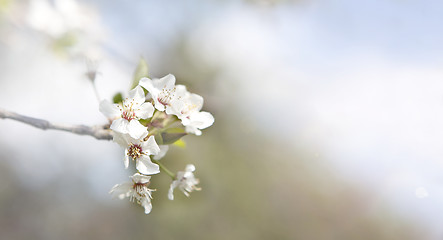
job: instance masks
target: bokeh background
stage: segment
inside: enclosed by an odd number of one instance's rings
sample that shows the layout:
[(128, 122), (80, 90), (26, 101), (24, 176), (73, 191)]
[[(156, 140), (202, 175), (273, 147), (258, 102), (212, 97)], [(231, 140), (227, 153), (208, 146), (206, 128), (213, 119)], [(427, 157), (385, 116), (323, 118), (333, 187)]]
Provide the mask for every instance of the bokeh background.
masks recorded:
[(94, 125), (106, 123), (106, 119), (98, 110), (98, 103), (86, 72), (97, 70), (96, 84), (100, 97), (110, 99), (116, 92), (127, 91), (140, 56), (147, 60), (152, 78), (173, 73), (179, 82), (205, 98), (204, 110), (211, 112), (217, 121), (200, 136), (185, 136), (186, 148), (174, 147), (162, 161), (173, 171), (182, 170), (187, 163), (195, 163), (203, 191), (193, 193), (188, 199), (177, 191), (173, 202), (166, 199), (170, 180), (164, 173), (153, 177), (154, 198), (152, 212), (147, 216), (137, 204), (110, 198), (108, 192), (113, 185), (126, 181), (131, 173), (123, 167), (123, 150), (114, 143), (57, 131), (44, 131), (10, 120), (0, 120), (0, 239), (357, 239), (443, 239), (443, 233), (443, 43), (443, 1), (387, 0), (363, 1), (341, 0), (217, 0), (118, 1), (32, 0), (26, 1), (0, 0), (0, 107), (27, 115), (61, 123)]

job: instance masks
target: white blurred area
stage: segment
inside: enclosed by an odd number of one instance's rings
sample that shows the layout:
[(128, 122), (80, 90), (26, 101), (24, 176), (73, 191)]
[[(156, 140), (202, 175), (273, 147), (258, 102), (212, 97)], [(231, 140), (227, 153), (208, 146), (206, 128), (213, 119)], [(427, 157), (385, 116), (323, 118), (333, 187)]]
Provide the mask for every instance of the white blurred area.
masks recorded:
[[(102, 98), (110, 98), (116, 91), (126, 91), (139, 56), (147, 53), (151, 56), (158, 57), (168, 41), (176, 37), (181, 29), (187, 27), (189, 34), (185, 36), (185, 50), (205, 67), (217, 67), (221, 69), (215, 83), (217, 96), (231, 97), (224, 103), (212, 103), (220, 107), (234, 106), (250, 114), (251, 128), (268, 134), (282, 143), (283, 148), (305, 148), (314, 153), (334, 169), (339, 177), (354, 183), (371, 194), (370, 201), (375, 207), (386, 204), (429, 231), (429, 239), (438, 239), (442, 237), (443, 214), (443, 82), (442, 57), (437, 54), (443, 52), (443, 36), (434, 32), (435, 20), (443, 20), (436, 10), (441, 4), (437, 2), (396, 1), (376, 2), (359, 6), (351, 1), (306, 1), (300, 5), (285, 2), (274, 7), (253, 6), (235, 1), (224, 3), (209, 1), (194, 9), (177, 2), (164, 4), (148, 1), (138, 8), (121, 7), (124, 3), (60, 1), (51, 2), (40, 0), (28, 4), (11, 2), (2, 18), (0, 46), (1, 81), (0, 107), (31, 116), (63, 123), (94, 125), (104, 123), (106, 119), (98, 112), (98, 105), (89, 81), (84, 75), (87, 69), (85, 62), (89, 59), (97, 62), (98, 72), (96, 83)], [(122, 153), (115, 144), (86, 137), (51, 131), (44, 132), (10, 120), (2, 120), (0, 142), (17, 155), (12, 161), (19, 161), (14, 170), (33, 179), (32, 188), (44, 184), (47, 178), (62, 178), (68, 168), (78, 174), (85, 165), (91, 177), (92, 190), (99, 198), (108, 199), (107, 191), (113, 184), (127, 179), (122, 164), (119, 160)], [(80, 40), (61, 57), (48, 49), (48, 43), (67, 34), (73, 34)], [(52, 152), (61, 152), (76, 159), (61, 159), (51, 156)], [(170, 19), (161, 20), (161, 11), (170, 13)], [(148, 6), (152, 15), (140, 15)], [(207, 102), (214, 101), (218, 98), (209, 96)], [(103, 181), (96, 181), (97, 173)], [(82, 159), (95, 160), (82, 163)], [(152, 69), (157, 63), (152, 59)]]
[[(230, 79), (239, 89), (235, 101), (243, 109), (252, 113), (258, 124), (257, 128), (280, 138), (284, 136), (284, 146), (296, 148), (302, 146), (318, 153), (323, 161), (330, 161), (341, 177), (354, 182), (372, 193), (371, 201), (374, 206), (387, 203), (399, 211), (402, 216), (412, 219), (429, 230), (431, 237), (441, 238), (443, 199), (443, 82), (442, 57), (434, 54), (443, 50), (442, 35), (432, 32), (421, 35), (413, 35), (427, 28), (436, 15), (430, 2), (404, 2), (388, 1), (388, 3), (374, 3), (369, 9), (356, 8), (350, 10), (371, 12), (366, 14), (353, 13), (349, 20), (356, 36), (338, 36), (343, 29), (335, 30), (341, 27), (316, 19), (331, 17), (333, 11), (318, 3), (290, 10), (258, 11), (232, 10), (214, 20), (205, 23), (190, 39), (190, 52), (199, 54), (208, 64), (225, 65), (227, 73), (219, 80)], [(393, 11), (385, 10), (374, 19), (362, 19), (377, 11), (377, 4)], [(362, 34), (362, 29), (371, 21), (381, 27)], [(408, 18), (416, 18), (417, 24), (411, 27), (398, 27), (414, 20)], [(399, 46), (410, 52), (410, 56), (405, 52), (397, 53)], [(390, 47), (389, 42), (397, 40), (400, 45)], [(422, 15), (412, 12), (416, 4)], [(363, 36), (375, 39), (370, 43), (366, 42)], [(409, 39), (395, 39), (404, 35)], [(345, 1), (334, 4), (346, 5)], [(330, 36), (326, 35), (322, 30), (328, 31)], [(337, 37), (344, 41), (337, 43)], [(233, 89), (225, 89), (227, 94)], [(347, 14), (340, 12), (343, 18)], [(387, 34), (382, 37), (375, 34)], [(398, 11), (400, 6), (404, 12)]]
[[(409, 45), (404, 50), (412, 53), (405, 57), (406, 53), (396, 54), (397, 50), (379, 46), (344, 38), (342, 43), (332, 43), (327, 38), (334, 39), (336, 33), (330, 32), (331, 36), (323, 36), (321, 28), (331, 23), (320, 23), (312, 18), (328, 10), (314, 4), (305, 10), (313, 15), (302, 14), (300, 9), (270, 16), (262, 12), (231, 11), (214, 21), (206, 23), (207, 27), (190, 40), (192, 47), (191, 52), (198, 52), (211, 64), (224, 63), (227, 67), (227, 77), (241, 88), (237, 101), (245, 111), (250, 111), (259, 124), (258, 128), (280, 137), (285, 136), (285, 147), (304, 147), (319, 153), (323, 161), (330, 161), (340, 176), (356, 183), (372, 193), (371, 201), (374, 206), (387, 203), (399, 211), (402, 216), (416, 220), (418, 224), (425, 226), (436, 239), (442, 234), (443, 217), (440, 213), (443, 208), (443, 140), (443, 71), (441, 67), (442, 57), (433, 55), (443, 50), (443, 44), (437, 43), (438, 49), (426, 49), (425, 43), (435, 44), (443, 36), (432, 33), (422, 36), (414, 36), (414, 31), (423, 31), (420, 25), (410, 29), (396, 29), (397, 24), (381, 26), (376, 31), (365, 33), (366, 35), (386, 33), (384, 37), (388, 41), (402, 31), (410, 31)], [(391, 1), (392, 7), (399, 5), (419, 5), (426, 12), (415, 17), (425, 24), (435, 16), (425, 14), (432, 6), (428, 1), (421, 4)], [(387, 19), (365, 19), (377, 25), (390, 18), (408, 18), (407, 13), (393, 11)], [(322, 50), (329, 47), (323, 56), (312, 42), (324, 44), (317, 47)], [(359, 19), (349, 19), (357, 29)], [(218, 52), (210, 51), (222, 45), (222, 50)], [(351, 46), (342, 46), (349, 40)], [(291, 19), (290, 23), (281, 20)]]
[[(2, 70), (1, 75), (1, 108), (29, 116), (44, 119), (56, 123), (94, 125), (104, 124), (107, 120), (98, 111), (98, 103), (91, 84), (86, 75), (88, 70), (95, 70), (94, 67), (101, 68), (95, 81), (104, 97), (110, 98), (112, 93), (128, 86), (133, 69), (122, 66), (112, 58), (107, 57), (102, 45), (106, 29), (99, 21), (98, 13), (90, 6), (81, 4), (73, 0), (50, 1), (38, 0), (28, 2), (10, 2), (4, 6), (6, 11), (0, 16), (2, 20), (0, 49)], [(82, 179), (92, 178), (89, 185), (94, 193), (106, 200), (110, 199), (107, 192), (101, 190), (110, 188), (117, 181), (127, 180), (117, 160), (122, 153), (110, 142), (96, 140), (87, 136), (80, 136), (51, 130), (45, 131), (8, 120), (1, 122), (4, 132), (0, 140), (1, 144), (12, 151), (14, 156), (6, 159), (23, 181), (23, 186), (37, 191), (50, 181), (58, 179), (62, 182), (77, 182), (80, 175)], [(65, 37), (72, 38), (72, 42), (63, 43)], [(110, 179), (105, 176), (116, 176), (116, 179)], [(96, 182), (96, 178), (102, 179)]]

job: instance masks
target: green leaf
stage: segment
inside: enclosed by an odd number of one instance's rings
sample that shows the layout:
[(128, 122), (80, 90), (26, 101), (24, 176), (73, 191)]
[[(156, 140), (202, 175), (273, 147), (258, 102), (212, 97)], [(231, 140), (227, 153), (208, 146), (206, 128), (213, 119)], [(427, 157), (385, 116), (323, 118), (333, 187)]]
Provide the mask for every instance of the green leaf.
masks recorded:
[(118, 92), (120, 93), (115, 94), (113, 98), (113, 103), (118, 104), (118, 103), (122, 103), (123, 101), (122, 93)]
[(139, 62), (136, 68), (134, 73), (133, 82), (131, 86), (131, 89), (135, 88), (139, 83), (140, 79), (144, 77), (149, 77), (149, 71), (148, 66), (145, 60), (141, 57)]
[(161, 135), (162, 134), (156, 134), (154, 135), (156, 143), (159, 145), (163, 145), (164, 143), (163, 144), (163, 139)]
[(164, 131), (160, 134), (164, 145), (168, 144), (172, 144), (174, 143), (187, 134), (182, 128), (170, 128)]
[(182, 139), (180, 139), (175, 142), (173, 144), (179, 147), (184, 148), (186, 147), (186, 144), (184, 140)]
[(163, 131), (165, 133), (186, 133), (183, 128), (175, 127), (173, 128), (169, 128)]
[(139, 121), (142, 125), (146, 127), (146, 125), (147, 127), (150, 122), (150, 119), (139, 119)]

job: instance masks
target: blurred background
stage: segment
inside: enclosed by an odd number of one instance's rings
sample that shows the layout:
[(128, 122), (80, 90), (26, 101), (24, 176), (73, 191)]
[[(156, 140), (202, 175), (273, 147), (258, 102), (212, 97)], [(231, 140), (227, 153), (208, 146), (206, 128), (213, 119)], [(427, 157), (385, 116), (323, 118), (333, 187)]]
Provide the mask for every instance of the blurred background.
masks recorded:
[(178, 81), (205, 98), (204, 109), (215, 116), (216, 122), (200, 136), (185, 136), (186, 148), (173, 147), (161, 162), (174, 171), (182, 170), (188, 162), (195, 164), (202, 191), (192, 193), (189, 199), (176, 190), (174, 202), (167, 199), (170, 178), (164, 174), (154, 175), (151, 186), (155, 189), (152, 212), (146, 216), (139, 205), (111, 198), (108, 192), (113, 185), (127, 181), (131, 173), (123, 167), (123, 150), (115, 143), (53, 130), (44, 131), (10, 120), (0, 120), (0, 239), (384, 239), (443, 239), (443, 233), (443, 54), (443, 2), (434, 0), (383, 0), (363, 1), (341, 0), (178, 0), (164, 1), (0, 0), (0, 108), (60, 123), (93, 125), (106, 123), (106, 119), (98, 110), (98, 103), (86, 72), (97, 71), (96, 86), (101, 99), (111, 99), (116, 92), (127, 91), (140, 56), (147, 60), (152, 78), (174, 73)]

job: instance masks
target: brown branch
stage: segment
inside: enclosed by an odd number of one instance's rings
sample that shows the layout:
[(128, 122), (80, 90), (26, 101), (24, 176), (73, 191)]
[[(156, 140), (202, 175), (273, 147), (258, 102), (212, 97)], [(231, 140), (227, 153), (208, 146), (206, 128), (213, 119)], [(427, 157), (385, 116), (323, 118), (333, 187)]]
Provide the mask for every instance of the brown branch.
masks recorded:
[(91, 126), (81, 125), (74, 125), (60, 124), (52, 123), (46, 120), (40, 119), (35, 118), (22, 115), (2, 109), (0, 107), (0, 118), (5, 119), (10, 119), (18, 121), (35, 127), (44, 130), (50, 129), (64, 131), (69, 132), (80, 135), (88, 135), (93, 137), (99, 140), (112, 140), (112, 134), (110, 130), (106, 128), (106, 125)]

